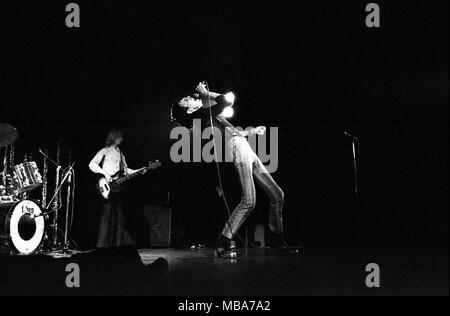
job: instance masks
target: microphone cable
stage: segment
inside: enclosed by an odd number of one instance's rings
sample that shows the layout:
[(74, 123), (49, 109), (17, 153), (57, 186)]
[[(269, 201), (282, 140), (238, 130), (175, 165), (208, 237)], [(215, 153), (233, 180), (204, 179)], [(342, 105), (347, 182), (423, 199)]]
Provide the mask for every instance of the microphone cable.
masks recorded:
[[(219, 187), (221, 191), (222, 198), (228, 214), (228, 218), (226, 223), (229, 229), (232, 236), (232, 241), (236, 235), (242, 243), (244, 247), (244, 254), (235, 258), (241, 258), (247, 256), (248, 252), (248, 248), (246, 243), (239, 234), (237, 231), (236, 234), (233, 233), (230, 221), (231, 216), (231, 212), (229, 206), (225, 193), (223, 189), (222, 177), (221, 175), (220, 168), (218, 160), (214, 128), (213, 121), (213, 117), (211, 107), (211, 103), (210, 88), (208, 82), (204, 80), (203, 84), (204, 83), (208, 92), (207, 96), (208, 98), (208, 104), (210, 124), (212, 133), (215, 162), (217, 172)], [(236, 247), (236, 255), (237, 253), (237, 245)]]

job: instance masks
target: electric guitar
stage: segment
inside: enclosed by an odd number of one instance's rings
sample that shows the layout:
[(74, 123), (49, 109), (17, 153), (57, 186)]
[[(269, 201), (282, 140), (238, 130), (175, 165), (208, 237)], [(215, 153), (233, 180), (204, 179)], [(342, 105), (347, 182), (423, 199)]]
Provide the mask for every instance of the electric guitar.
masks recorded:
[(115, 193), (120, 192), (124, 190), (124, 184), (130, 180), (134, 178), (143, 174), (149, 170), (153, 170), (163, 165), (157, 160), (154, 162), (150, 162), (148, 166), (138, 170), (134, 173), (126, 175), (123, 175), (123, 171), (120, 171), (111, 178), (114, 180), (108, 183), (107, 179), (103, 177), (98, 181), (97, 188), (101, 195), (104, 199), (108, 199)]

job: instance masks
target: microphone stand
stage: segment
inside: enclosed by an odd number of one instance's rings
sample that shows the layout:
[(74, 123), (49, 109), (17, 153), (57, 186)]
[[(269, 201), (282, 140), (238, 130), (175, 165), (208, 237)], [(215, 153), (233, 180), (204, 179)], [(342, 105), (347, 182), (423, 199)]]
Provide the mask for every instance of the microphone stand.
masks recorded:
[[(69, 168), (60, 184), (56, 190), (55, 194), (54, 195), (48, 205), (51, 205), (52, 202), (56, 197), (59, 192), (62, 188), (63, 185), (71, 174), (72, 174), (74, 163), (69, 167)], [(46, 216), (50, 214), (55, 212), (55, 209), (50, 210), (49, 211), (47, 207), (46, 212), (44, 212), (39, 216)]]
[(354, 186), (355, 208), (355, 213), (356, 227), (357, 227), (355, 232), (357, 236), (354, 240), (357, 246), (361, 241), (362, 231), (360, 230), (362, 225), (361, 219), (362, 220), (360, 212), (359, 189), (359, 153), (360, 143), (358, 138), (347, 132), (344, 132), (345, 135), (352, 139), (352, 156), (353, 160), (354, 178)]
[(359, 161), (359, 139), (356, 137), (347, 132), (344, 132), (344, 134), (352, 139), (352, 151), (353, 157), (354, 177), (354, 189), (356, 205), (356, 210), (358, 210), (359, 200), (359, 174), (358, 169)]
[(53, 231), (52, 250), (57, 250), (58, 248), (58, 219), (60, 203), (61, 203), (59, 196), (59, 190), (58, 188), (60, 184), (60, 171), (62, 167), (61, 168), (60, 161), (60, 144), (58, 141), (57, 148), (57, 153), (56, 166), (57, 164), (55, 183), (55, 193), (53, 205), (53, 224), (52, 222)]
[(68, 237), (69, 214), (70, 197), (71, 189), (72, 184), (71, 183), (72, 172), (70, 169), (68, 172), (68, 181), (67, 192), (66, 205), (65, 224), (64, 242), (63, 245), (63, 251), (66, 252), (69, 250)]
[(2, 180), (0, 184), (4, 187), (5, 193), (6, 195), (7, 185), (7, 177), (6, 179), (8, 165), (7, 164), (7, 159), (8, 147), (6, 146), (4, 146), (4, 154), (3, 165), (2, 176)]
[(53, 224), (52, 222), (53, 232), (52, 249), (57, 251), (58, 247), (57, 237), (58, 233), (58, 215), (59, 211), (60, 199), (58, 195), (61, 187), (60, 184), (60, 174), (61, 166), (58, 166), (56, 170), (56, 176), (55, 185), (56, 187), (54, 199), (52, 213), (54, 213), (53, 216)]
[[(67, 184), (68, 182), (67, 191), (66, 204), (65, 225), (64, 239), (63, 248), (63, 253), (68, 253), (69, 251), (70, 246), (68, 240), (69, 219), (69, 211), (71, 198), (72, 186), (72, 178), (73, 168), (74, 164), (72, 164), (67, 173), (68, 179)], [(71, 156), (71, 153), (68, 154)], [(69, 161), (71, 160), (69, 157)]]
[[(71, 178), (73, 170), (74, 162), (69, 168), (69, 169), (65, 174), (63, 178), (54, 195), (48, 205), (51, 206), (52, 202), (56, 197), (64, 184), (69, 179), (69, 184), (67, 201), (66, 216), (66, 224), (64, 236), (64, 244), (60, 247), (53, 247), (52, 249), (53, 253), (59, 252), (63, 255), (71, 255), (69, 250), (68, 235), (68, 219), (70, 199), (71, 182)], [(43, 216), (45, 218), (49, 218), (49, 214), (59, 211), (54, 209), (54, 208), (50, 211), (48, 207), (43, 213), (37, 216), (32, 216), (32, 218), (39, 217)]]
[[(68, 236), (69, 209), (70, 207), (70, 195), (72, 188), (72, 175), (74, 170), (73, 168), (75, 163), (71, 164), (68, 169), (63, 178), (60, 182), (60, 171), (62, 168), (59, 164), (51, 159), (46, 153), (39, 149), (39, 152), (57, 167), (56, 187), (55, 192), (52, 198), (44, 210), (46, 211), (40, 215), (48, 218), (51, 213), (54, 213), (53, 220), (54, 218), (53, 225), (54, 232), (52, 244), (52, 250), (61, 250), (67, 254), (69, 249)], [(57, 242), (58, 228), (57, 220), (59, 208), (59, 203), (60, 203), (58, 195), (66, 181), (68, 182), (68, 187), (66, 205), (65, 223), (64, 242), (62, 248), (58, 246)], [(49, 208), (52, 204), (53, 202), (53, 207), (50, 211)], [(57, 161), (59, 162), (59, 153)]]

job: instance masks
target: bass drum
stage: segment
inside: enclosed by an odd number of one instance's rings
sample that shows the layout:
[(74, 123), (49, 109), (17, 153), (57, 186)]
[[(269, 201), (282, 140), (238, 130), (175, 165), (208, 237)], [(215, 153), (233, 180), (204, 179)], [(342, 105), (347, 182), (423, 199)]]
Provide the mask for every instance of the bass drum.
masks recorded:
[(9, 250), (16, 254), (29, 255), (34, 253), (38, 250), (44, 239), (45, 231), (45, 220), (40, 207), (37, 203), (31, 200), (22, 200), (22, 201), (10, 204), (0, 205), (0, 242), (9, 248)]

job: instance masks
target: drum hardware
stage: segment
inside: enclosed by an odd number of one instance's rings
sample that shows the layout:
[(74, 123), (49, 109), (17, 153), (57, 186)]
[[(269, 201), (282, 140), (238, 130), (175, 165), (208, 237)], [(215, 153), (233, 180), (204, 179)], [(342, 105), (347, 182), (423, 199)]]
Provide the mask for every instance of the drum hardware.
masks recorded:
[(4, 196), (10, 193), (8, 190), (9, 185), (8, 180), (8, 175), (9, 169), (8, 162), (11, 163), (11, 159), (14, 159), (14, 150), (13, 143), (19, 138), (19, 134), (16, 128), (8, 124), (4, 123), (0, 123), (0, 149), (4, 147), (4, 155), (3, 164), (2, 177), (0, 185), (2, 185), (5, 192), (0, 191), (0, 195)]
[[(25, 155), (22, 164), (14, 165), (14, 143), (19, 134), (16, 129), (9, 125), (0, 123), (0, 156), (0, 163), (4, 163), (0, 171), (0, 250), (5, 249), (11, 254), (18, 255), (27, 255), (41, 253), (50, 254), (62, 250), (63, 254), (73, 254), (69, 249), (70, 209), (73, 213), (75, 186), (75, 175), (74, 164), (69, 163), (69, 167), (64, 170), (60, 164), (60, 146), (58, 142), (57, 157), (57, 163), (41, 150), (38, 151), (44, 155), (44, 161), (43, 178), (40, 174), (38, 166), (33, 160), (32, 155)], [(48, 161), (56, 165), (57, 173), (55, 188), (55, 192), (51, 200), (47, 204), (48, 180)], [(58, 225), (58, 212), (62, 206), (61, 194), (63, 185), (67, 183), (67, 193), (65, 223), (65, 232), (60, 231)], [(29, 193), (42, 185), (42, 201), (33, 200), (28, 198)], [(58, 232), (64, 235), (63, 246), (58, 241)], [(49, 239), (49, 231), (48, 226), (54, 234)], [(52, 225), (47, 226), (51, 217)]]
[(9, 150), (10, 148), (9, 153), (9, 166), (14, 166), (15, 164), (15, 149), (14, 144), (11, 144)]
[[(62, 250), (64, 252), (69, 252), (69, 242), (68, 238), (69, 228), (69, 217), (70, 203), (73, 203), (74, 191), (72, 188), (72, 177), (74, 177), (75, 172), (74, 167), (75, 163), (71, 163), (67, 169), (63, 170), (61, 166), (56, 163), (60, 161), (58, 156), (57, 162), (53, 161), (48, 155), (41, 150), (38, 151), (57, 167), (56, 183), (57, 185), (53, 196), (47, 205), (47, 209), (43, 213), (44, 216), (48, 216), (53, 215), (53, 223), (49, 226), (53, 229), (53, 234), (51, 244), (51, 250), (56, 251)], [(58, 236), (59, 228), (57, 220), (59, 211), (62, 205), (61, 202), (61, 192), (63, 185), (67, 182), (68, 185), (67, 192), (64, 238), (63, 245), (58, 244)], [(71, 159), (69, 156), (69, 162)]]
[(0, 205), (8, 204), (12, 204), (19, 201), (19, 199), (12, 195), (10, 195), (0, 194)]
[[(74, 171), (74, 167), (75, 163), (71, 163), (73, 164), (68, 168), (68, 170), (63, 172), (64, 176), (62, 180), (59, 184), (53, 196), (48, 205), (54, 204), (54, 202), (58, 197), (59, 199), (59, 194), (64, 184), (72, 174)], [(43, 215), (54, 213), (55, 211), (54, 207), (52, 207), (52, 210), (48, 211), (43, 213)], [(58, 210), (59, 212), (59, 207)]]
[[(67, 169), (63, 173), (62, 181), (60, 183), (48, 205), (50, 205), (48, 209), (42, 209), (39, 205), (41, 204), (30, 200), (23, 200), (19, 202), (6, 204), (0, 206), (5, 207), (14, 205), (14, 212), (18, 213), (17, 209), (20, 207), (21, 216), (24, 218), (19, 221), (31, 222), (35, 221), (39, 225), (45, 224), (50, 219), (50, 215), (54, 213), (54, 209), (49, 209), (54, 201), (59, 195), (63, 186), (67, 182), (69, 183), (68, 192), (66, 214), (66, 225), (64, 233), (64, 244), (60, 247), (56, 248), (52, 239), (48, 247), (45, 246), (49, 240), (47, 232), (45, 229), (40, 237), (40, 244), (34, 243), (25, 248), (27, 237), (15, 233), (8, 240), (8, 228), (6, 228), (2, 231), (0, 226), (0, 240), (7, 240), (9, 244), (13, 243), (14, 249), (9, 253), (14, 254), (26, 255), (40, 253), (54, 253), (62, 251), (63, 254), (68, 254), (73, 253), (69, 250), (70, 246), (68, 232), (69, 234), (69, 214), (70, 202), (73, 201), (74, 192), (71, 184), (74, 173), (73, 164)], [(0, 225), (6, 224), (10, 219), (10, 217), (0, 216)], [(33, 203), (31, 207), (27, 204), (22, 205), (21, 203), (27, 201), (32, 201)], [(10, 226), (9, 231), (17, 231), (17, 228), (11, 227)], [(15, 216), (15, 221), (12, 225), (17, 222), (17, 214)], [(44, 251), (46, 247), (49, 251)]]
[[(48, 184), (48, 159), (45, 155), (44, 157), (43, 167), (42, 188), (42, 196), (41, 205), (44, 210), (47, 206), (47, 202)], [(47, 156), (48, 156), (48, 152), (46, 151)]]
[(19, 185), (18, 184), (17, 178), (13, 172), (11, 167), (13, 162), (14, 152), (14, 145), (4, 146), (3, 155), (4, 155), (2, 160), (3, 162), (3, 166), (1, 174), (0, 191), (0, 196), (4, 197), (3, 200), (10, 197), (14, 197), (16, 199), (20, 198), (16, 192), (15, 192)]
[[(72, 195), (72, 204), (74, 201), (74, 191), (72, 191), (72, 184), (73, 168), (73, 164), (72, 166), (68, 171), (68, 178), (67, 183), (68, 181), (67, 191), (66, 204), (65, 225), (64, 241), (63, 246), (63, 251), (67, 252), (68, 251), (70, 246), (68, 241), (69, 223), (69, 213), (71, 198), (71, 193)], [(71, 150), (69, 150), (69, 165), (71, 165)]]
[[(69, 217), (70, 203), (73, 202), (74, 194), (74, 190), (72, 190), (72, 178), (74, 175), (74, 162), (68, 169), (68, 170), (63, 173), (64, 175), (62, 180), (54, 195), (49, 204), (51, 206), (53, 199), (56, 199), (64, 184), (67, 180), (68, 186), (67, 190), (66, 209), (65, 219), (64, 240), (63, 245), (59, 248), (59, 244), (55, 244), (54, 240), (57, 240), (57, 236), (53, 238), (52, 247), (52, 251), (60, 251), (60, 250), (64, 253), (69, 253), (70, 244), (68, 239), (69, 227)], [(37, 216), (49, 217), (50, 214), (55, 212), (55, 208), (51, 208), (53, 209), (45, 212)]]
[(2, 179), (1, 183), (2, 187), (6, 190), (7, 185), (7, 181), (8, 165), (7, 154), (8, 156), (8, 148), (6, 145), (4, 148), (3, 171), (2, 169)]
[(40, 174), (36, 162), (25, 162), (19, 165), (14, 166), (14, 173), (18, 182), (18, 187), (15, 193), (22, 193), (30, 191), (35, 189), (42, 185), (42, 178)]
[[(58, 247), (57, 237), (58, 233), (58, 213), (60, 205), (60, 201), (58, 193), (60, 189), (59, 187), (60, 177), (61, 166), (60, 163), (60, 144), (58, 141), (57, 146), (57, 151), (56, 168), (57, 166), (56, 172), (55, 191), (53, 206), (53, 221), (52, 225), (53, 231), (53, 241), (52, 246), (55, 251)], [(49, 205), (52, 203), (51, 201)]]

